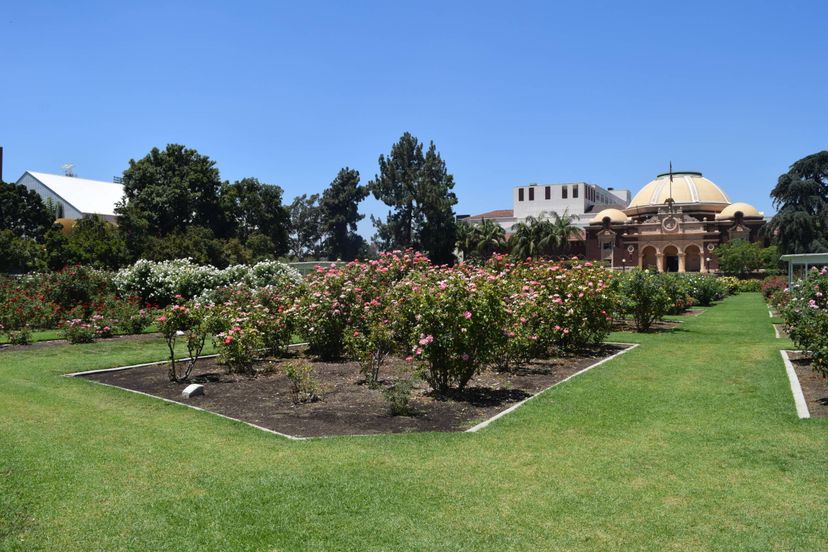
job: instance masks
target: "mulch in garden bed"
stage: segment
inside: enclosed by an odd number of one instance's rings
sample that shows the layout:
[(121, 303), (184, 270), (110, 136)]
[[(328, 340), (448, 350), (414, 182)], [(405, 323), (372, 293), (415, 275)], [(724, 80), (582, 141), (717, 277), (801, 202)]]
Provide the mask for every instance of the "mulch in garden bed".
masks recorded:
[(295, 404), (290, 384), (279, 365), (291, 359), (272, 361), (269, 372), (261, 372), (255, 376), (228, 374), (215, 358), (199, 360), (189, 380), (205, 385), (205, 395), (183, 400), (180, 393), (187, 385), (169, 382), (165, 364), (80, 376), (99, 382), (152, 395), (195, 406), (286, 434), (302, 437), (393, 433), (419, 431), (461, 431), (558, 382), (606, 357), (624, 350), (629, 346), (604, 344), (584, 355), (535, 362), (510, 372), (487, 370), (473, 378), (463, 392), (446, 397), (437, 396), (423, 381), (415, 385), (411, 402), (414, 412), (412, 416), (390, 416), (382, 388), (410, 375), (411, 365), (400, 359), (388, 360), (381, 373), (382, 385), (378, 390), (362, 384), (358, 364), (353, 362), (313, 362), (313, 372), (322, 389), (323, 397), (321, 401)]
[(788, 356), (794, 368), (804, 395), (811, 417), (828, 417), (828, 379), (819, 374), (812, 369), (810, 359), (807, 354), (788, 351)]

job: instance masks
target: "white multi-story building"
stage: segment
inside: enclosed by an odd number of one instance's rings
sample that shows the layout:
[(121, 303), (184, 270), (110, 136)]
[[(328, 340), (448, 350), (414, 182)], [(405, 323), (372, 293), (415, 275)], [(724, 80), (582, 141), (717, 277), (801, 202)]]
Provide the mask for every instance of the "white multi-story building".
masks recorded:
[(523, 221), (528, 217), (551, 216), (553, 212), (562, 215), (566, 212), (577, 217), (576, 226), (586, 227), (594, 214), (603, 209), (612, 207), (623, 209), (630, 203), (631, 195), (628, 190), (618, 190), (584, 182), (541, 184), (532, 184), (513, 187), (513, 208), (493, 211), (465, 218), (467, 222), (474, 223), (484, 219), (493, 220), (502, 226), (507, 232), (511, 232), (512, 226)]

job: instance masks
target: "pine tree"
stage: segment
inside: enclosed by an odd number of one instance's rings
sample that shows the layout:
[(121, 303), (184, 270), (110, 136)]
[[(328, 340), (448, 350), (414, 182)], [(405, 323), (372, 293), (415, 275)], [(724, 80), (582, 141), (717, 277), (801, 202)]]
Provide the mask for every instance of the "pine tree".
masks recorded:
[(388, 157), (381, 155), (379, 159), (380, 173), (367, 185), (375, 198), (384, 202), (392, 208), (385, 222), (371, 217), (377, 229), (377, 239), (384, 248), (399, 248), (412, 247), (426, 252), (434, 263), (447, 263), (452, 261), (456, 230), (453, 207), (458, 202), (452, 190), (454, 185), (453, 178), (448, 172), (445, 164), (432, 141), (424, 156), (423, 145), (407, 131), (392, 148)]
[(321, 227), (325, 235), (324, 250), (330, 260), (340, 259), (346, 261), (354, 260), (363, 244), (363, 238), (356, 233), (358, 221), (365, 217), (358, 212), (358, 205), (369, 193), (365, 187), (359, 185), (360, 176), (358, 171), (346, 167), (341, 169), (328, 188), (324, 191), (320, 204)]

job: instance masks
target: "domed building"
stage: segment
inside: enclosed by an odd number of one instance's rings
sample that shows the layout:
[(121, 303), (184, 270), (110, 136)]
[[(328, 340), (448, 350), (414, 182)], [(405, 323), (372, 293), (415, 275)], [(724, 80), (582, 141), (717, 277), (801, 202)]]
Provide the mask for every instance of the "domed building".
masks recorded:
[(585, 250), (587, 258), (608, 261), (613, 268), (641, 267), (671, 272), (707, 272), (717, 270), (716, 248), (721, 244), (736, 239), (759, 241), (759, 229), (764, 225), (764, 215), (747, 203), (732, 203), (729, 197), (721, 188), (698, 172), (671, 172), (659, 175), (636, 194), (625, 209), (610, 208), (602, 210), (592, 217), (586, 229)]

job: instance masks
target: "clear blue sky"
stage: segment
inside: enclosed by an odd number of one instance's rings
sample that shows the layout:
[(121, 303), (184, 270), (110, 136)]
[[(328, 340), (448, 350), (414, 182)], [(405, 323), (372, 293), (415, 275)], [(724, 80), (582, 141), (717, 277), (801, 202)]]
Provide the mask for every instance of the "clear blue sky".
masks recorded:
[[(828, 2), (723, 2), (708, 2), (271, 2), (4, 2), (0, 15), (0, 144), (5, 147), (5, 180), (14, 180), (26, 169), (60, 173), (61, 164), (72, 161), (79, 176), (107, 180), (125, 170), (128, 160), (171, 142), (182, 143), (214, 158), (225, 180), (251, 176), (284, 187), (287, 202), (300, 193), (321, 192), (343, 165), (357, 168), (365, 183), (376, 174), (377, 160), (405, 130), (437, 145), (456, 180), (457, 212), (471, 214), (511, 206), (511, 186), (533, 182), (585, 181), (636, 190), (668, 167), (702, 171), (732, 196), (772, 213), (768, 192), (793, 161), (828, 147)], [(372, 198), (361, 205), (364, 213), (382, 214), (387, 210)], [(360, 231), (372, 234), (369, 222)]]

